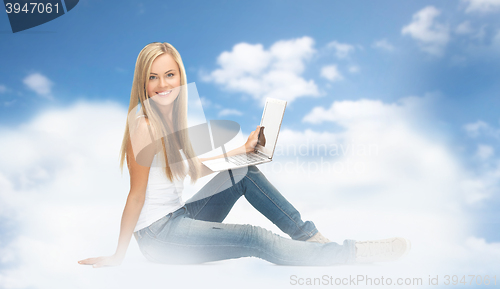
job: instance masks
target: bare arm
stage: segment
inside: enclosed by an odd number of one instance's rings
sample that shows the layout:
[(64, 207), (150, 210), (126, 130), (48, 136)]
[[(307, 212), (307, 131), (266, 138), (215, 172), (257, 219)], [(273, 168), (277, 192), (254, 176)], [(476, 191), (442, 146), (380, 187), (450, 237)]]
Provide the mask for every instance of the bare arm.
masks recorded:
[(124, 258), (130, 242), (133, 232), (138, 220), (141, 211), (144, 204), (144, 196), (136, 196), (137, 193), (130, 191), (123, 213), (121, 221), (120, 233), (119, 237), (118, 244), (115, 254), (114, 253), (115, 258), (121, 262)]
[[(145, 194), (147, 186), (150, 167), (141, 166), (136, 161), (129, 141), (129, 145), (127, 151), (127, 163), (129, 168), (131, 188), (128, 195), (121, 221), (120, 231), (117, 248), (114, 254), (110, 256), (106, 256), (81, 260), (78, 263), (85, 265), (93, 265), (94, 268), (105, 266), (113, 266), (120, 265), (124, 258), (136, 225), (145, 200)], [(152, 160), (155, 154), (153, 152), (149, 152), (146, 156)]]
[[(260, 126), (257, 126), (256, 130), (251, 132), (245, 144), (237, 148), (226, 153), (228, 157), (234, 155), (253, 152), (255, 147), (257, 143), (259, 130), (260, 130)], [(211, 174), (213, 171), (203, 164), (201, 164), (202, 168), (201, 177)], [(224, 154), (213, 157), (207, 158), (200, 158), (199, 161), (201, 162), (209, 160), (211, 160), (224, 157)]]

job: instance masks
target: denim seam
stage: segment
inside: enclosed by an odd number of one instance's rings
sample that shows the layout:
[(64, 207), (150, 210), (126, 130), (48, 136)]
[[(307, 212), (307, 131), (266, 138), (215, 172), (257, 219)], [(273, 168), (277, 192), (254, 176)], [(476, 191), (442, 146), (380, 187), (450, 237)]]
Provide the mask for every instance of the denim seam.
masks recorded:
[(252, 179), (245, 175), (245, 177), (249, 179), (267, 198), (281, 211), (291, 220), (293, 221), (298, 229), (307, 235), (307, 236), (312, 237), (312, 232), (306, 232), (301, 228), (300, 227), (294, 219), (292, 218), (279, 206), (258, 186)]
[(154, 224), (158, 222), (166, 217), (170, 215), (163, 225), (162, 225), (160, 230), (158, 230), (158, 232), (162, 230), (167, 224), (170, 219), (171, 219), (172, 215), (171, 214), (173, 213), (170, 213), (157, 220), (148, 226), (144, 228), (146, 233), (149, 231), (152, 234), (154, 234), (150, 227)]
[[(207, 200), (203, 205), (197, 212), (193, 217), (194, 220), (196, 217), (206, 205), (213, 196), (215, 194), (211, 194), (210, 197), (207, 197)], [(228, 178), (221, 183), (215, 190), (216, 191), (218, 191), (222, 185), (226, 183), (230, 178), (230, 177)]]
[[(250, 177), (249, 178), (247, 173), (246, 174), (245, 172), (244, 177), (250, 180), (266, 197), (281, 211), (294, 223), (298, 229), (309, 237), (312, 237), (313, 234), (312, 233), (314, 230), (310, 232), (307, 232), (302, 229), (293, 218), (286, 213), (281, 207), (277, 205), (275, 201), (269, 197), (269, 195), (265, 193), (265, 191), (258, 186), (256, 182), (254, 182)], [(233, 174), (236, 175), (244, 175), (242, 174)], [(253, 173), (254, 173), (249, 170), (248, 171), (248, 172)], [(228, 178), (226, 181), (229, 180)]]
[[(298, 229), (309, 237), (312, 237), (312, 233), (314, 230), (310, 232), (307, 232), (302, 229), (290, 216), (267, 195), (251, 178), (249, 178), (247, 174), (237, 174), (233, 172), (233, 176), (238, 175), (242, 175), (250, 180), (267, 198), (281, 211), (291, 220), (293, 221)], [(196, 217), (206, 205), (211, 198), (214, 194), (212, 194), (198, 211), (193, 217), (193, 218), (197, 218)], [(229, 179), (230, 181), (230, 177), (229, 177), (223, 181), (216, 189), (216, 191), (220, 189)], [(302, 240), (300, 241), (304, 241), (306, 240)]]
[[(180, 243), (176, 243), (164, 241), (160, 239), (153, 237), (154, 240), (159, 242), (165, 244), (184, 247), (208, 247), (206, 246), (215, 247), (222, 247), (227, 246), (236, 247), (240, 247), (259, 250), (260, 251), (268, 254), (276, 259), (284, 261), (288, 261), (290, 263), (297, 263), (297, 267), (298, 266), (304, 264), (299, 262), (301, 261), (292, 261), (278, 257), (275, 255), (271, 253), (267, 252), (262, 249), (258, 247), (255, 247), (243, 245), (188, 245)], [(157, 260), (156, 258), (152, 258), (152, 259)], [(266, 259), (262, 258), (260, 258), (264, 260)], [(152, 255), (147, 254), (150, 256)]]

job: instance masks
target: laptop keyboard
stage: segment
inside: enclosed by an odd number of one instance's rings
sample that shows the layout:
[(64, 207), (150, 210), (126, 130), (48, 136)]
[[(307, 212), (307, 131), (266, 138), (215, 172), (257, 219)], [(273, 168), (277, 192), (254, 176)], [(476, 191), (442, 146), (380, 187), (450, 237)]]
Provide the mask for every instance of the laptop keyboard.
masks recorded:
[(238, 165), (250, 164), (262, 161), (267, 159), (267, 157), (262, 156), (255, 153), (252, 153), (248, 154), (240, 154), (228, 157), (227, 160), (233, 164)]

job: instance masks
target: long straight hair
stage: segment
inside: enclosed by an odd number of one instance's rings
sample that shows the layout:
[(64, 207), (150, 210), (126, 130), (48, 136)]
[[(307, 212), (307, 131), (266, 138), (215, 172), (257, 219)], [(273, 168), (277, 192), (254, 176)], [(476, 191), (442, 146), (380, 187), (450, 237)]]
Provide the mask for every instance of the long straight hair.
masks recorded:
[[(182, 149), (187, 160), (188, 160), (189, 170), (187, 173), (190, 177), (193, 184), (200, 176), (201, 166), (192, 147), (187, 130), (187, 82), (185, 70), (180, 54), (171, 44), (167, 43), (154, 42), (145, 46), (139, 54), (136, 63), (131, 92), (128, 116), (133, 109), (137, 107), (140, 101), (142, 112), (149, 121), (150, 128), (158, 136), (170, 136), (168, 137), (162, 137), (160, 150), (162, 151), (165, 162), (164, 172), (167, 178), (172, 182), (174, 178), (183, 179), (186, 175), (186, 170), (179, 150)], [(152, 64), (155, 59), (164, 53), (169, 54), (179, 66), (180, 80), (181, 89), (176, 99), (173, 104), (172, 116), (173, 132), (169, 128), (164, 121), (154, 101), (148, 99), (146, 88), (148, 84)], [(120, 169), (123, 174), (123, 166), (130, 140), (130, 135), (128, 118), (120, 152), (121, 157), (120, 162)]]

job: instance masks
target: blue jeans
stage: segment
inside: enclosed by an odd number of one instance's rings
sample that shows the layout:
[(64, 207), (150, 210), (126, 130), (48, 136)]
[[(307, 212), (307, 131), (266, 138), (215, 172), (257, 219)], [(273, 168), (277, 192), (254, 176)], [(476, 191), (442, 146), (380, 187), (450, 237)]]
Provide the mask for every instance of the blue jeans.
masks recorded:
[[(233, 176), (240, 181), (231, 186), (232, 180), (227, 172), (220, 172), (194, 196), (195, 201), (187, 201), (184, 207), (163, 217), (149, 226), (134, 233), (136, 239), (142, 252), (147, 259), (154, 262), (173, 264), (190, 264), (252, 256), (264, 259), (275, 264), (284, 265), (297, 265), (320, 266), (348, 263), (353, 263), (355, 259), (355, 240), (345, 240), (342, 245), (333, 242), (325, 244), (303, 242), (319, 231), (311, 221), (303, 222), (299, 213), (264, 176), (257, 167), (251, 166), (246, 169), (232, 170)], [(235, 203), (243, 195), (260, 212), (275, 224), (285, 233), (292, 239), (282, 237), (258, 226), (221, 223), (227, 215)]]

